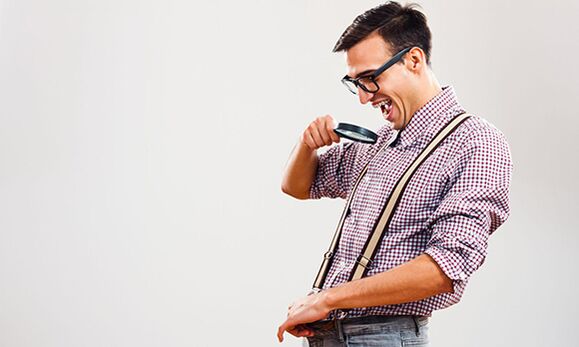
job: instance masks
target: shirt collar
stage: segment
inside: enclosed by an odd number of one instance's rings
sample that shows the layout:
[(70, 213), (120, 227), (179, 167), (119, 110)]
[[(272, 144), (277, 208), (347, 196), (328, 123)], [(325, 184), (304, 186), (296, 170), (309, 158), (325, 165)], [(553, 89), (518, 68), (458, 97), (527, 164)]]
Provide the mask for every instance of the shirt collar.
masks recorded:
[(396, 142), (404, 148), (413, 144), (423, 137), (431, 138), (425, 135), (433, 134), (438, 129), (460, 113), (464, 112), (463, 108), (458, 102), (454, 89), (450, 86), (443, 86), (441, 92), (418, 110), (413, 116), (407, 126), (400, 131), (398, 140)]

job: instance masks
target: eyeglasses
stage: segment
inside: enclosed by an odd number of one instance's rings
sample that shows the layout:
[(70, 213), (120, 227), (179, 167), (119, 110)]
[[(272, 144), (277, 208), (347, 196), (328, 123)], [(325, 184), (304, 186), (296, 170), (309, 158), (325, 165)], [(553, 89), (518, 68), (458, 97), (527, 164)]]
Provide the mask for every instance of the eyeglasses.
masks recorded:
[(358, 94), (358, 87), (365, 91), (369, 93), (375, 93), (379, 91), (379, 86), (376, 80), (379, 75), (396, 63), (408, 52), (413, 48), (409, 47), (404, 49), (396, 54), (389, 60), (370, 75), (364, 76), (359, 77), (354, 79), (346, 75), (342, 78), (341, 82), (346, 86), (348, 90), (354, 94)]

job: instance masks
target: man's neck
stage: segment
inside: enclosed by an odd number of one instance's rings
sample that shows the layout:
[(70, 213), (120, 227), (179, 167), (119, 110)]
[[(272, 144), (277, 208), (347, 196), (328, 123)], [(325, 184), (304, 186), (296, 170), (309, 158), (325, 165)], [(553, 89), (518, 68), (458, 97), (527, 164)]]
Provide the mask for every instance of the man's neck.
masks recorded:
[(416, 94), (416, 98), (413, 103), (414, 107), (412, 110), (412, 116), (421, 108), (425, 105), (442, 91), (442, 87), (432, 72), (431, 72), (426, 75), (425, 80), (423, 84), (424, 87), (419, 90)]

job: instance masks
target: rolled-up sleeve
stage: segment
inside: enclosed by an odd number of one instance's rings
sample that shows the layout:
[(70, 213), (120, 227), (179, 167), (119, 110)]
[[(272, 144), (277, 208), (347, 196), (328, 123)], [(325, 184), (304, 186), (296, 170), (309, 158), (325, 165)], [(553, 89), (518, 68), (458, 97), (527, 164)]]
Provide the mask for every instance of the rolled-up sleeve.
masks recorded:
[(319, 199), (323, 197), (334, 198), (346, 198), (349, 191), (352, 180), (352, 173), (353, 169), (356, 164), (356, 159), (358, 151), (357, 144), (352, 142), (349, 142), (331, 147), (329, 150), (319, 156), (317, 170), (314, 180), (310, 188), (310, 199)]
[(433, 258), (443, 271), (453, 282), (454, 290), (462, 289), (470, 277), (485, 261), (489, 236), (506, 220), (509, 214), (509, 200), (508, 195), (512, 172), (512, 162), (509, 147), (503, 135), (496, 129), (483, 128), (472, 132), (462, 147), (459, 155), (452, 159), (444, 169), (448, 180), (448, 190), (443, 199), (430, 220), (430, 225), (432, 233), (425, 252)]

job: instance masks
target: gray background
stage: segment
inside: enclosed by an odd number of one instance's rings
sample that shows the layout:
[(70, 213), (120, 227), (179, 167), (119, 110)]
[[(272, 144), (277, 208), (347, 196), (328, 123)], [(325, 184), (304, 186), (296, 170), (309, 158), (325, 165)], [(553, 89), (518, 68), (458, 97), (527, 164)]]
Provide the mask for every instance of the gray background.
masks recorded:
[[(201, 3), (186, 1), (77, 1), (1, 0), (0, 11), (0, 346), (276, 346), (275, 329), (283, 321), (287, 304), (308, 291), (344, 202), (328, 200), (301, 202), (283, 195), (280, 190), (281, 175), (288, 155), (303, 128), (316, 116), (327, 114), (376, 129), (382, 117), (369, 106), (362, 107), (338, 82), (345, 72), (344, 55), (329, 53), (337, 38), (356, 15), (379, 3), (371, 1), (216, 1)], [(422, 2), (433, 32), (433, 69), (443, 84), (453, 84), (464, 107), (496, 124), (508, 137), (514, 158), (511, 219), (491, 238), (488, 260), (473, 277), (461, 304), (434, 314), (431, 325), (432, 346), (548, 346), (573, 344), (578, 313), (576, 253), (577, 237), (577, 128), (579, 3), (575, 1), (453, 1)], [(288, 335), (285, 346), (299, 346), (302, 342)]]

